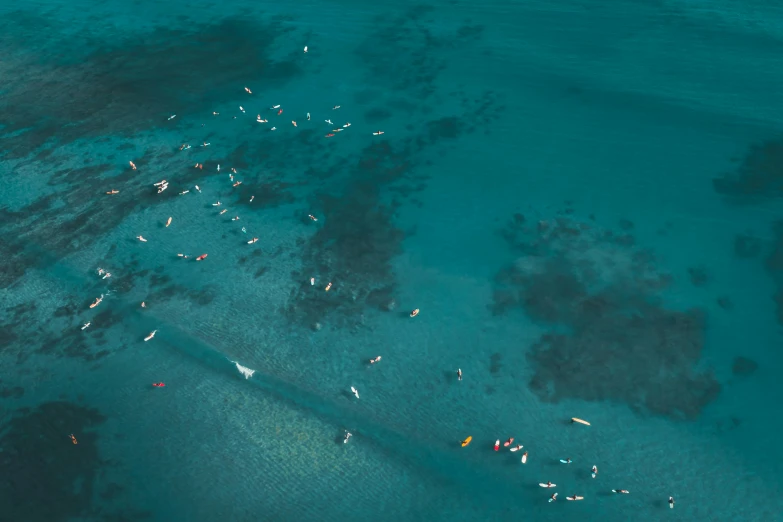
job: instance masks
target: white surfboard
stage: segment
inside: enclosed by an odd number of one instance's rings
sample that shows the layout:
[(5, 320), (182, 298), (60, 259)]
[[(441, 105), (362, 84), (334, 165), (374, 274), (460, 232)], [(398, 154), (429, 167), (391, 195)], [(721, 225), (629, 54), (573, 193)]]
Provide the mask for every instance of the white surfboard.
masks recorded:
[(514, 447), (510, 449), (511, 452), (515, 452), (524, 447), (521, 445), (518, 446)]
[(560, 462), (566, 464), (568, 464), (571, 463), (566, 460), (560, 459)]
[(521, 463), (525, 464), (527, 460), (527, 453), (524, 453), (521, 459)]
[(574, 500), (583, 500), (584, 498), (585, 497), (578, 496), (575, 496), (571, 497), (567, 497), (566, 496), (567, 500), (573, 501)]
[(539, 483), (539, 486), (543, 488), (549, 488), (556, 487), (556, 484), (553, 484)]

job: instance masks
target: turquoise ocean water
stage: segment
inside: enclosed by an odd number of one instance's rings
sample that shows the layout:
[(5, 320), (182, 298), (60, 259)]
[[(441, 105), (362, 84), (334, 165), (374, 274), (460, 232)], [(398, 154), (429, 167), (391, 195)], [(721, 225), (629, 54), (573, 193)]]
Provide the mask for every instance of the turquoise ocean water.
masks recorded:
[[(783, 7), (770, 1), (548, 2), (213, 2), (3, 2), (0, 8), (0, 475), (0, 521), (165, 521), (783, 521), (781, 421), (783, 291)], [(511, 437), (529, 453), (528, 463), (493, 442)], [(558, 502), (547, 503), (546, 481), (557, 483)], [(165, 178), (170, 187), (159, 195), (153, 185)], [(570, 424), (571, 416), (588, 419), (590, 427)], [(246, 379), (237, 364), (256, 372)]]

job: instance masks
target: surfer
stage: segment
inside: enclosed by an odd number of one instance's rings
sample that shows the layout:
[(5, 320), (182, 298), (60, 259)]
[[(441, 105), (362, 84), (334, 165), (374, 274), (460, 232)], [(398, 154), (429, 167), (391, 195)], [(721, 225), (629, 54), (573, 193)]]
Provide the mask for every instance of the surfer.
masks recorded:
[(350, 438), (352, 435), (351, 433), (346, 430), (345, 433), (343, 443), (347, 443)]
[(158, 330), (154, 330), (146, 337), (144, 339), (145, 342), (151, 340), (155, 335), (157, 331)]
[(312, 221), (316, 222), (319, 220), (316, 217), (311, 214), (308, 214), (308, 216)]
[(315, 278), (311, 276), (310, 281), (311, 286), (314, 286), (315, 282)]
[(250, 198), (249, 202), (252, 202), (254, 199), (254, 195)]
[(307, 120), (310, 121), (311, 117), (309, 111), (307, 114)]
[(470, 443), (472, 440), (472, 436), (469, 436), (461, 442), (461, 446), (464, 447), (465, 447), (470, 444)]
[(377, 136), (385, 134), (384, 133), (384, 131), (375, 131), (377, 132), (373, 132), (373, 136)]
[(354, 387), (352, 385), (351, 390), (352, 392), (358, 400), (360, 398), (359, 395), (358, 390)]
[(137, 236), (137, 240), (138, 239), (142, 242), (147, 242), (147, 239), (143, 238), (143, 236), (139, 235), (141, 236)]
[(72, 434), (70, 434), (69, 437), (74, 445), (78, 444), (78, 442), (74, 435)]
[(375, 364), (375, 363), (380, 361), (381, 360), (381, 356), (377, 356), (376, 358), (370, 360), (369, 363), (371, 364)]
[(573, 495), (574, 496), (566, 497), (567, 499), (568, 500), (574, 501), (579, 500), (583, 500), (584, 498), (584, 497)]
[(510, 448), (511, 453), (512, 452), (515, 452), (523, 448), (523, 445), (518, 445), (512, 448)]
[(557, 501), (556, 500), (558, 493), (555, 493), (550, 497), (549, 502)]
[(132, 170), (136, 170), (137, 168), (134, 162), (133, 161), (129, 161), (130, 167), (131, 165)]
[(462, 373), (461, 368), (460, 370), (459, 367), (457, 371), (458, 381), (461, 381), (462, 379)]
[(220, 200), (219, 202), (218, 200), (217, 202), (212, 204), (212, 206), (220, 206), (221, 204)]
[(252, 244), (258, 241), (258, 239), (259, 238), (255, 237), (253, 238), (246, 243), (251, 244)]
[(528, 451), (524, 452), (521, 458), (521, 462), (522, 464), (526, 464), (527, 459), (528, 455)]
[(612, 492), (618, 494), (629, 494), (629, 491), (624, 489), (613, 489)]
[(234, 216), (236, 217), (232, 218), (232, 221), (236, 221), (240, 219), (238, 216)]
[(673, 497), (671, 495), (668, 500), (669, 507), (673, 509), (674, 505), (675, 502)]
[(297, 127), (297, 125), (296, 121), (293, 121), (292, 119), (292, 123), (294, 127)]
[(190, 192), (189, 190), (186, 190), (181, 192), (180, 191), (179, 195), (182, 195), (186, 194)]
[(248, 87), (244, 87), (245, 91), (250, 94), (252, 94), (252, 92)]
[(564, 460), (562, 459), (560, 459), (560, 462), (565, 464), (569, 464), (573, 461), (569, 458), (568, 458)]
[(201, 193), (201, 190), (199, 186), (197, 185), (194, 186), (196, 190), (200, 193)]
[(227, 209), (223, 209), (219, 214), (220, 215), (222, 215), (226, 213), (227, 211)]
[(202, 254), (196, 258), (196, 261), (200, 261), (207, 258), (208, 254)]
[(166, 386), (165, 383), (161, 382), (157, 383), (153, 383), (152, 386), (155, 387), (164, 387)]
[(91, 324), (91, 322), (88, 322), (84, 324), (81, 328), (82, 331), (89, 327)]
[(95, 307), (103, 301), (104, 296), (103, 294), (93, 302), (90, 306), (91, 309)]
[(591, 471), (592, 478), (595, 478), (598, 472), (597, 466), (593, 465)]
[(146, 308), (146, 303), (144, 302), (142, 302), (141, 305), (142, 308)]
[(236, 182), (231, 186), (236, 187), (242, 184), (242, 181), (238, 181)]
[(410, 314), (411, 319), (412, 318), (417, 316), (419, 314), (420, 310), (417, 308), (418, 309), (414, 309)]
[(325, 288), (326, 293), (327, 292), (330, 291), (330, 290), (332, 286), (332, 282), (329, 282)]
[(556, 484), (554, 484), (550, 481), (546, 482), (548, 483), (539, 483), (539, 486), (545, 488), (549, 488), (556, 487)]
[(107, 272), (106, 272), (104, 276), (103, 275), (102, 279), (106, 279), (110, 277), (111, 277), (111, 273)]
[(513, 436), (512, 438), (510, 438), (504, 443), (504, 447), (506, 447), (510, 446), (511, 442), (512, 444), (514, 440)]
[(112, 195), (120, 193), (119, 192), (119, 190), (116, 190), (114, 189), (105, 193), (108, 195)]
[(500, 439), (496, 440), (494, 447), (494, 451), (499, 451), (500, 445)]
[(172, 217), (169, 217), (167, 221), (165, 226), (168, 227), (169, 227), (172, 221)]

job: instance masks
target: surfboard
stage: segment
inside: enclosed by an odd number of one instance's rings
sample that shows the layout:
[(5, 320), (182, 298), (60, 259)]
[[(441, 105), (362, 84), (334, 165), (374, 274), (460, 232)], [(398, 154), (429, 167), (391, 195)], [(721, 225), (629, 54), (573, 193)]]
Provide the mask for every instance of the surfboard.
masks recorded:
[(582, 419), (576, 418), (571, 418), (572, 422), (579, 423), (585, 425), (590, 426), (590, 423)]
[(628, 494), (624, 492), (625, 491), (617, 490), (613, 489), (612, 492), (615, 493), (621, 493)]
[(515, 452), (522, 448), (524, 446), (518, 446), (516, 447), (510, 448), (511, 453), (512, 452)]
[(525, 464), (527, 460), (527, 453), (524, 453), (521, 459), (521, 463)]
[(167, 227), (171, 224), (172, 220), (172, 217), (169, 217), (167, 221), (165, 226)]
[(585, 498), (583, 497), (579, 496), (576, 496), (572, 497), (566, 497), (568, 501), (569, 500), (582, 500)]
[(560, 462), (565, 464), (569, 464), (570, 463), (566, 460), (560, 459)]
[(539, 486), (545, 488), (549, 488), (556, 487), (556, 484), (551, 484), (551, 485), (544, 483), (539, 483)]
[(472, 436), (468, 436), (466, 439), (461, 442), (461, 446), (464, 447), (468, 445), (469, 445), (472, 440)]
[(558, 494), (556, 493), (555, 493), (552, 498), (551, 498), (548, 500), (550, 503), (554, 501), (554, 499), (555, 501)]

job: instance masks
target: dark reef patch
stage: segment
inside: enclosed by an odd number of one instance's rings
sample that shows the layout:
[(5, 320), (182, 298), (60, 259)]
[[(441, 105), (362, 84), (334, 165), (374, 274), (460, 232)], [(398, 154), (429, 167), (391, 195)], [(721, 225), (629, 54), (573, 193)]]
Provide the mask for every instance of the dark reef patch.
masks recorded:
[(773, 300), (776, 306), (777, 312), (777, 320), (779, 324), (783, 325), (783, 220), (774, 223), (773, 228), (774, 238), (772, 247), (765, 259), (765, 268), (777, 286), (777, 290), (773, 296)]
[(757, 257), (761, 253), (763, 246), (762, 240), (749, 234), (739, 234), (735, 237), (734, 246), (734, 252), (737, 258), (745, 259)]
[[(35, 409), (21, 408), (0, 431), (0, 466), (4, 471), (3, 487), (0, 487), (0, 511), (4, 520), (39, 522), (66, 522), (73, 519), (96, 520), (119, 520), (122, 513), (134, 520), (148, 519), (150, 515), (128, 507), (117, 508), (117, 513), (107, 512), (105, 504), (100, 507), (94, 504), (98, 475), (106, 463), (100, 456), (96, 430), (106, 420), (97, 410), (59, 401), (42, 404)], [(78, 441), (77, 445), (70, 443), (69, 434), (74, 434)]]
[(714, 190), (738, 203), (753, 203), (761, 199), (776, 198), (783, 196), (783, 140), (771, 140), (751, 147), (734, 172), (728, 173), (713, 180)]
[(654, 255), (649, 251), (632, 247), (624, 236), (562, 217), (555, 220), (528, 224), (514, 217), (501, 232), (518, 258), (496, 275), (493, 313), (502, 314), (519, 307), (533, 320), (552, 326), (553, 330), (541, 337), (526, 355), (535, 370), (528, 386), (543, 400), (553, 402), (568, 399), (625, 403), (634, 410), (683, 419), (692, 419), (720, 393), (720, 386), (712, 372), (698, 369), (704, 342), (705, 312), (701, 310), (676, 311), (665, 308), (656, 292), (670, 283), (671, 276), (658, 270)]
[(688, 275), (691, 282), (694, 286), (699, 287), (705, 286), (709, 280), (709, 276), (706, 267), (702, 266), (688, 268)]
[(732, 371), (733, 375), (738, 376), (747, 376), (751, 375), (756, 372), (758, 368), (758, 364), (751, 359), (741, 356), (737, 356), (734, 360), (732, 366)]

